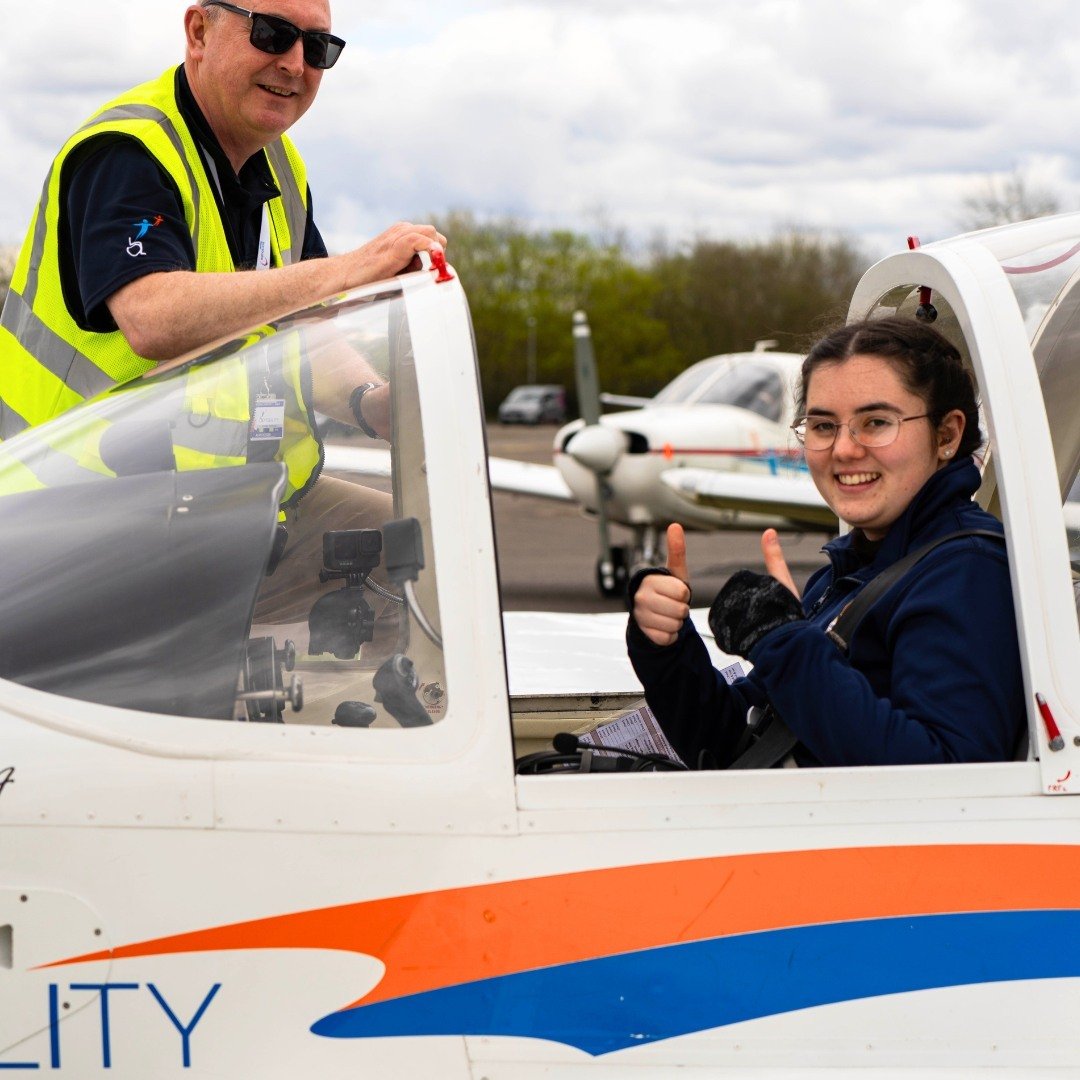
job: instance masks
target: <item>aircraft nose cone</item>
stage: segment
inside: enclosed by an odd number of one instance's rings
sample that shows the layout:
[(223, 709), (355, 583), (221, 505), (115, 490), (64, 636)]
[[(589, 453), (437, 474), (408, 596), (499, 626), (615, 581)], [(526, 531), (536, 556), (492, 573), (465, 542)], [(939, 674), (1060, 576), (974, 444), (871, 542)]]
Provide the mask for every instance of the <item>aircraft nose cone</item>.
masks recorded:
[(620, 457), (627, 449), (629, 442), (627, 435), (622, 431), (597, 424), (584, 427), (570, 438), (564, 449), (567, 454), (584, 467), (602, 475), (610, 472)]

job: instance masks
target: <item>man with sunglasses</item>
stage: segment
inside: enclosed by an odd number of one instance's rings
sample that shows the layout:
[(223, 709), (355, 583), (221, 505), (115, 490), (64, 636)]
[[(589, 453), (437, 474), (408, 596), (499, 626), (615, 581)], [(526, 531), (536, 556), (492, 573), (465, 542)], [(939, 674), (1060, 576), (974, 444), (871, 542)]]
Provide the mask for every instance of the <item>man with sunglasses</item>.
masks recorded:
[[(411, 266), (418, 253), (446, 241), (432, 226), (397, 223), (367, 245), (330, 257), (314, 222), (304, 162), (285, 133), (312, 105), (324, 71), (334, 65), (346, 43), (331, 33), (328, 0), (267, 0), (269, 11), (257, 12), (220, 0), (202, 0), (185, 10), (185, 63), (107, 103), (65, 143), (54, 162), (22, 248), (0, 322), (0, 441), (46, 421), (115, 384), (147, 372), (166, 361), (361, 284), (391, 276)], [(323, 531), (378, 526), (392, 514), (390, 496), (319, 474), (311, 438), (275, 450), (295, 487), (305, 489), (302, 521), (295, 507), (281, 511), (289, 542), (256, 614), (260, 621), (280, 622), (304, 617), (296, 601), (320, 570)], [(389, 434), (389, 389), (357, 354), (334, 375), (341, 385), (319, 385), (287, 415), (302, 426), (313, 408), (351, 423), (373, 436)], [(282, 373), (273, 395), (289, 409), (288, 387), (308, 384), (299, 369)], [(378, 650), (386, 650), (396, 637), (396, 619), (382, 617)]]
[[(313, 103), (324, 71), (334, 65), (346, 43), (330, 32), (329, 0), (269, 0), (270, 12), (255, 12), (221, 0), (200, 0), (185, 15), (185, 63), (107, 104), (69, 139), (54, 162), (22, 250), (0, 324), (0, 350), (9, 358), (0, 374), (0, 440), (45, 421), (116, 382), (144, 373), (157, 364), (303, 305), (406, 269), (420, 252), (446, 240), (432, 226), (399, 223), (360, 248), (330, 258), (314, 221), (304, 163), (285, 133)], [(365, 428), (384, 428), (387, 392), (377, 384), (364, 398)], [(365, 385), (369, 372), (360, 371), (355, 381)]]

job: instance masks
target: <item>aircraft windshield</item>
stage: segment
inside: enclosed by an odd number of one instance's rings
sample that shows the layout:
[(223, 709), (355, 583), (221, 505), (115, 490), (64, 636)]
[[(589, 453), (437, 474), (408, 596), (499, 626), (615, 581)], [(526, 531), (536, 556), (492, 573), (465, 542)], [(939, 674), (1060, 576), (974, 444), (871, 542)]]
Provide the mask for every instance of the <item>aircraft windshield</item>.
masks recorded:
[(730, 357), (715, 357), (700, 362), (690, 367), (659, 392), (653, 400), (657, 404), (723, 404), (751, 410), (772, 421), (779, 422), (784, 410), (784, 383), (779, 373), (767, 364), (749, 362), (733, 365)]
[(360, 295), (317, 306), (113, 390), (0, 445), (0, 566), (0, 676), (54, 693), (121, 707), (193, 717), (350, 726), (426, 726), (443, 716), (445, 695), (420, 415), (408, 319), (400, 291)]
[(725, 404), (747, 409), (775, 422), (779, 421), (784, 405), (784, 388), (783, 381), (775, 370), (763, 364), (745, 363), (725, 371), (705, 388), (694, 400), (698, 403)]
[(713, 358), (699, 362), (684, 371), (654, 396), (654, 402), (660, 404), (673, 404), (686, 403), (695, 399), (697, 390), (709, 379), (715, 376), (717, 372), (729, 366), (730, 361), (725, 358)]

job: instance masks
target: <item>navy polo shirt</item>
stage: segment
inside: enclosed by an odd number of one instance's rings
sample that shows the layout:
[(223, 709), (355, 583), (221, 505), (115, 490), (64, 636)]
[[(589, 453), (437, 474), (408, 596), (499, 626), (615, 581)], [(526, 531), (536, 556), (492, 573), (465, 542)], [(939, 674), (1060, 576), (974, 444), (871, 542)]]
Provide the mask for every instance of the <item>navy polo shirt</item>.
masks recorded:
[[(172, 179), (136, 139), (105, 133), (90, 140), (68, 160), (62, 180), (66, 221), (62, 223), (61, 274), (67, 305), (79, 327), (104, 334), (117, 329), (105, 301), (122, 286), (152, 272), (195, 269), (196, 259), (180, 196)], [(208, 167), (232, 257), (237, 269), (252, 269), (256, 264), (264, 204), (279, 193), (264, 153), (255, 153), (236, 174), (196, 102), (182, 65), (176, 71), (176, 93), (179, 110), (200, 148), (216, 165), (218, 185)], [(328, 252), (313, 220), (310, 190), (307, 222), (301, 258), (325, 257)]]

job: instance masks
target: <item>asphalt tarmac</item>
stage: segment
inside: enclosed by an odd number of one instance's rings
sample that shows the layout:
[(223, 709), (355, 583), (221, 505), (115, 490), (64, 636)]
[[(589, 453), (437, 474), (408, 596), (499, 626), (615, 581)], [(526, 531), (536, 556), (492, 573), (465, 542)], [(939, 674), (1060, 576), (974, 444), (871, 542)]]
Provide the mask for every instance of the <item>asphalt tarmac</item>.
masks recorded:
[[(601, 598), (595, 584), (595, 567), (599, 552), (596, 524), (574, 505), (557, 503), (498, 491), (494, 495), (495, 525), (503, 609), (579, 612), (618, 611), (625, 607), (621, 601)], [(688, 533), (687, 546), (695, 606), (707, 606), (732, 571), (744, 568), (763, 570), (757, 533)], [(551, 465), (551, 449), (556, 426), (501, 425), (493, 421), (487, 428), (490, 455)], [(825, 536), (783, 536), (782, 543), (796, 582), (801, 586), (811, 571), (825, 562), (820, 552)], [(628, 543), (631, 538), (629, 531), (613, 525), (613, 543)]]

